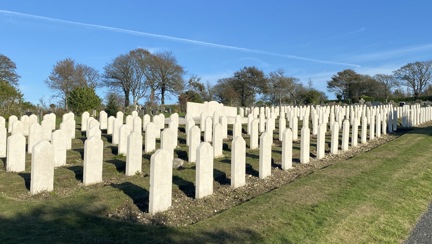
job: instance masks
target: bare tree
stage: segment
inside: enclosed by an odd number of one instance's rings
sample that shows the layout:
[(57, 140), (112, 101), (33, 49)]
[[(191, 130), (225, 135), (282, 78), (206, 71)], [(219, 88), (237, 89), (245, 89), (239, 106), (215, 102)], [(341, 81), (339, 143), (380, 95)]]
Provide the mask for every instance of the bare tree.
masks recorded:
[(378, 74), (372, 77), (379, 82), (381, 88), (379, 93), (381, 93), (384, 98), (386, 103), (388, 102), (388, 100), (392, 94), (392, 90), (398, 86), (398, 84), (397, 79), (392, 75)]
[(148, 83), (151, 87), (153, 95), (159, 89), (160, 93), (161, 104), (165, 104), (165, 100), (166, 96), (173, 95), (177, 95), (181, 93), (185, 86), (185, 82), (183, 76), (185, 73), (183, 67), (178, 64), (177, 65), (177, 61), (171, 52), (161, 52), (155, 54), (151, 61), (150, 68), (150, 73), (148, 79)]
[(150, 69), (149, 63), (153, 56), (145, 49), (140, 48), (131, 51), (127, 54), (121, 55), (117, 57), (110, 63), (104, 67), (104, 85), (114, 90), (118, 89), (123, 92), (125, 100), (124, 106), (127, 107), (130, 103), (130, 96), (132, 96), (133, 104), (137, 105), (138, 101), (146, 95), (148, 87), (149, 87), (148, 78), (151, 78), (149, 69)]
[(64, 108), (68, 111), (68, 98), (69, 94), (74, 88), (81, 87), (88, 87), (94, 89), (98, 86), (100, 77), (98, 71), (86, 65), (81, 64), (77, 64), (74, 60), (70, 58), (66, 58), (66, 59), (58, 61), (54, 66), (52, 71), (48, 78), (45, 82), (50, 89), (56, 91), (58, 97), (63, 100)]
[(411, 88), (413, 92), (415, 98), (417, 99), (424, 89), (428, 84), (432, 78), (432, 60), (428, 61), (418, 62), (413, 63), (409, 63), (394, 72), (395, 77), (402, 81), (404, 81), (406, 86)]

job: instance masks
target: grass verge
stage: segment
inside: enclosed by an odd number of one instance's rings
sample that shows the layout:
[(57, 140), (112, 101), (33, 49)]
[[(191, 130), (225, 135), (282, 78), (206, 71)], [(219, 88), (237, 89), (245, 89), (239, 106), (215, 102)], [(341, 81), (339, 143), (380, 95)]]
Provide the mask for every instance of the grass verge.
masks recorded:
[[(114, 187), (78, 187), (73, 194), (39, 196), (30, 200), (4, 194), (0, 194), (0, 239), (2, 243), (15, 242), (100, 242), (104, 243), (117, 242), (168, 242), (173, 243), (196, 242), (250, 242), (319, 243), (400, 242), (406, 239), (421, 213), (426, 210), (432, 198), (432, 151), (429, 147), (432, 143), (432, 127), (414, 129), (393, 141), (351, 159), (338, 162), (253, 199), (195, 224), (184, 227), (171, 227), (137, 224), (105, 217), (103, 213), (112, 212), (114, 207), (126, 201), (135, 206), (141, 199), (132, 191), (141, 187), (134, 187), (135, 178), (130, 182), (114, 184)], [(3, 173), (0, 177), (12, 177)]]

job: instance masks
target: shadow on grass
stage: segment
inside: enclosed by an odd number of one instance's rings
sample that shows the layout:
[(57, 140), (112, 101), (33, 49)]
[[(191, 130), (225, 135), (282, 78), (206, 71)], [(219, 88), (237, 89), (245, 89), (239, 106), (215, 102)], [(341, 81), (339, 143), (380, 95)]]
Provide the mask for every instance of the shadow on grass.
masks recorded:
[[(247, 228), (237, 228), (227, 231), (221, 227), (201, 228), (197, 230), (191, 230), (187, 228), (178, 228), (162, 226), (137, 224), (106, 217), (107, 213), (107, 206), (102, 205), (96, 207), (92, 203), (93, 199), (85, 199), (85, 202), (79, 203), (66, 203), (62, 205), (38, 204), (32, 207), (30, 211), (20, 212), (16, 212), (13, 217), (4, 217), (0, 214), (0, 242), (3, 243), (239, 243), (247, 241), (264, 242), (263, 236)], [(117, 187), (124, 188), (135, 188), (132, 186), (125, 185)]]
[(30, 191), (30, 186), (31, 174), (29, 173), (18, 173), (18, 175), (22, 177), (24, 180), (26, 189)]
[(188, 154), (187, 150), (185, 150), (178, 148), (180, 149), (176, 149), (174, 150), (176, 155), (177, 155), (177, 158), (179, 158), (187, 162), (188, 160)]
[(252, 165), (247, 163), (246, 166), (246, 174), (251, 175), (257, 177), (259, 177), (259, 171), (255, 170)]
[(149, 194), (148, 190), (145, 189), (139, 186), (129, 182), (122, 182), (124, 183), (116, 184), (111, 184), (112, 187), (120, 190), (124, 192), (123, 193), (127, 195), (132, 199), (134, 204), (143, 212), (148, 212), (149, 208)]
[(126, 164), (124, 160), (116, 159), (113, 159), (109, 160), (104, 161), (111, 164), (113, 164), (116, 168), (116, 170), (120, 173), (125, 173), (125, 168)]
[(69, 166), (71, 167), (67, 167), (65, 168), (71, 171), (75, 174), (75, 179), (81, 182), (83, 181), (83, 166)]
[(174, 175), (173, 178), (173, 184), (177, 185), (182, 192), (188, 197), (192, 198), (195, 197), (195, 188), (194, 183), (186, 180), (178, 176)]
[(1, 167), (4, 169), (6, 169), (6, 157), (2, 158), (0, 158), (1, 161), (3, 166)]
[(230, 179), (228, 178), (226, 172), (221, 171), (217, 169), (214, 169), (213, 172), (214, 176), (214, 180), (217, 182), (221, 185), (230, 185), (231, 183)]

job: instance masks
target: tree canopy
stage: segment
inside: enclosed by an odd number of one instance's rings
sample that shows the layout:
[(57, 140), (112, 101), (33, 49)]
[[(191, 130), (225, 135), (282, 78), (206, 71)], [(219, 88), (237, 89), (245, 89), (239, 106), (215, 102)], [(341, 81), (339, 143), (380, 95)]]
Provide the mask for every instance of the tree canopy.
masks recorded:
[(0, 81), (6, 82), (7, 83), (13, 86), (18, 86), (20, 77), (17, 73), (16, 70), (16, 65), (11, 59), (4, 55), (0, 54)]
[(402, 67), (394, 72), (395, 77), (401, 81), (403, 81), (406, 86), (412, 89), (414, 97), (417, 99), (418, 97), (423, 91), (427, 86), (432, 78), (432, 60), (429, 61), (417, 62), (407, 64)]
[(45, 82), (50, 89), (56, 92), (58, 97), (63, 101), (64, 107), (68, 111), (68, 103), (69, 93), (74, 89), (78, 87), (88, 87), (94, 89), (98, 86), (100, 77), (99, 72), (91, 67), (83, 64), (77, 64), (74, 60), (70, 58), (66, 58), (66, 59), (58, 61), (54, 66), (52, 71), (48, 78)]
[(101, 105), (101, 99), (98, 97), (93, 88), (87, 87), (83, 86), (85, 87), (77, 87), (72, 90), (69, 95), (68, 104), (71, 110), (78, 114), (82, 114), (85, 111), (89, 111), (93, 109), (98, 109)]

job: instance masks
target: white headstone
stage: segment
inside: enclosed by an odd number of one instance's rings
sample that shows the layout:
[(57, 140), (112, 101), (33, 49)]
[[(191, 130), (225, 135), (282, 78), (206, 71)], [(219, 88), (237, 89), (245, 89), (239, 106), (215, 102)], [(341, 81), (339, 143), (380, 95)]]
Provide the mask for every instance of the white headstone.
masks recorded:
[(345, 119), (343, 122), (342, 140), (341, 149), (343, 151), (347, 151), (349, 148), (349, 132), (350, 124), (348, 119)]
[(5, 127), (4, 126), (0, 126), (0, 158), (5, 158), (7, 155), (7, 131)]
[(171, 157), (170, 153), (164, 149), (159, 149), (151, 156), (150, 163), (150, 179), (149, 202), (149, 214), (153, 215), (154, 214), (164, 211), (171, 207), (172, 201), (172, 163), (169, 161)]
[(108, 117), (107, 128), (107, 133), (108, 135), (112, 135), (114, 130), (114, 124), (115, 118), (114, 116), (110, 116)]
[(19, 133), (24, 135), (24, 131), (23, 124), (21, 121), (17, 120), (13, 122), (12, 127), (11, 134), (14, 134)]
[(292, 168), (292, 132), (290, 128), (286, 128), (283, 133), (282, 136), (282, 153), (281, 166), (283, 170), (287, 170), (291, 168)]
[(198, 199), (213, 194), (213, 149), (209, 142), (202, 142), (197, 149), (196, 172), (196, 178), (195, 185), (196, 183), (195, 198)]
[(103, 142), (101, 138), (95, 137), (89, 137), (84, 143), (84, 152), (83, 175), (83, 185), (89, 185), (102, 182), (103, 162)]
[(61, 130), (57, 130), (52, 133), (52, 143), (54, 150), (54, 166), (56, 167), (66, 165), (66, 146), (67, 136), (65, 131)]
[(361, 143), (363, 144), (367, 143), (367, 126), (368, 128), (367, 118), (366, 116), (362, 116), (361, 125), (362, 126), (361, 129)]
[(133, 118), (133, 126), (132, 131), (134, 132), (141, 133), (142, 131), (142, 120), (139, 116)]
[(123, 125), (124, 119), (124, 115), (122, 111), (118, 111), (116, 114), (116, 118), (120, 120)]
[(22, 122), (23, 128), (23, 132), (24, 136), (28, 136), (29, 130), (29, 116), (27, 115), (23, 115), (22, 117), (21, 115), (20, 121)]
[(327, 124), (323, 123), (318, 126), (317, 137), (317, 159), (320, 159), (324, 158), (325, 154), (325, 139), (326, 125)]
[(107, 130), (108, 126), (108, 116), (106, 112), (104, 111), (100, 111), (99, 116), (100, 130)]
[(43, 191), (52, 191), (54, 187), (54, 148), (52, 144), (47, 141), (41, 141), (33, 147), (31, 165), (31, 173), (30, 190), (30, 194), (33, 195), (39, 193)]
[(137, 132), (134, 132), (129, 135), (128, 140), (127, 150), (125, 174), (128, 176), (132, 176), (136, 174), (137, 173), (141, 173), (142, 171), (142, 151), (143, 139), (142, 134)]
[(227, 117), (226, 116), (222, 116), (221, 118), (220, 116), (220, 121), (222, 128), (222, 137), (225, 139), (229, 136), (227, 135), (228, 129)]
[(7, 150), (6, 167), (6, 171), (9, 172), (21, 172), (25, 171), (25, 147), (26, 143), (25, 136), (21, 133), (17, 133), (8, 137), (7, 142)]
[(41, 124), (42, 134), (42, 140), (50, 141), (51, 140), (51, 136), (52, 132), (50, 123), (49, 119), (45, 120), (42, 120)]
[(222, 157), (223, 155), (223, 144), (222, 131), (222, 127), (220, 123), (218, 123), (214, 125), (213, 134), (212, 144), (213, 143), (214, 158)]
[(271, 139), (269, 134), (267, 133), (269, 132), (264, 132), (261, 134), (260, 141), (259, 164), (259, 178), (262, 179), (266, 178), (266, 177), (271, 175), (271, 162), (272, 146), (272, 142), (269, 140)]
[(300, 163), (304, 164), (310, 162), (310, 130), (307, 123), (305, 123), (301, 130), (300, 152)]
[(142, 121), (143, 131), (145, 131), (146, 127), (149, 122), (151, 122), (151, 119), (149, 115), (147, 114), (146, 113), (143, 117)]
[(81, 131), (83, 132), (87, 131), (87, 120), (88, 120), (90, 116), (89, 112), (86, 111), (82, 113), (81, 118)]
[(145, 148), (145, 153), (148, 153), (154, 151), (156, 148), (156, 134), (160, 133), (159, 132), (159, 129), (153, 122), (149, 122), (147, 125), (145, 134), (145, 138), (144, 142), (145, 144), (144, 150)]
[(127, 115), (126, 118), (126, 122), (125, 124), (129, 126), (129, 128), (133, 129), (134, 125), (133, 127), (133, 116), (131, 115)]
[(258, 149), (259, 143), (259, 119), (257, 118), (253, 120), (251, 124), (250, 144), (250, 149), (255, 150), (253, 149)]
[(14, 122), (18, 120), (17, 116), (13, 115), (11, 115), (8, 120), (8, 132), (11, 133), (12, 133), (12, 126)]
[(197, 148), (200, 144), (201, 136), (200, 137), (201, 133), (200, 128), (197, 126), (193, 126), (190, 130), (190, 139), (188, 151), (188, 161), (191, 162), (196, 162), (196, 152)]
[(231, 185), (233, 188), (237, 188), (242, 186), (246, 183), (245, 179), (246, 171), (245, 173), (246, 167), (246, 143), (244, 139), (240, 136), (236, 137), (235, 137), (232, 143), (231, 166)]
[(192, 119), (188, 119), (186, 122), (186, 129), (185, 127), (186, 135), (186, 145), (189, 145), (190, 137), (190, 130), (194, 125), (195, 127), (195, 121)]
[(212, 119), (211, 117), (207, 117), (205, 120), (204, 131), (204, 141), (206, 142), (210, 142), (212, 141), (213, 129), (213, 124)]
[(127, 148), (128, 138), (131, 132), (131, 131), (130, 127), (126, 124), (125, 124), (120, 127), (119, 134), (118, 153), (119, 154), (127, 155)]
[(339, 123), (335, 121), (331, 130), (331, 147), (330, 151), (332, 154), (336, 154), (338, 153), (339, 141)]
[(116, 118), (114, 121), (113, 129), (112, 134), (112, 144), (117, 145), (118, 145), (119, 141), (120, 133), (120, 128), (123, 124), (121, 119), (120, 118)]

